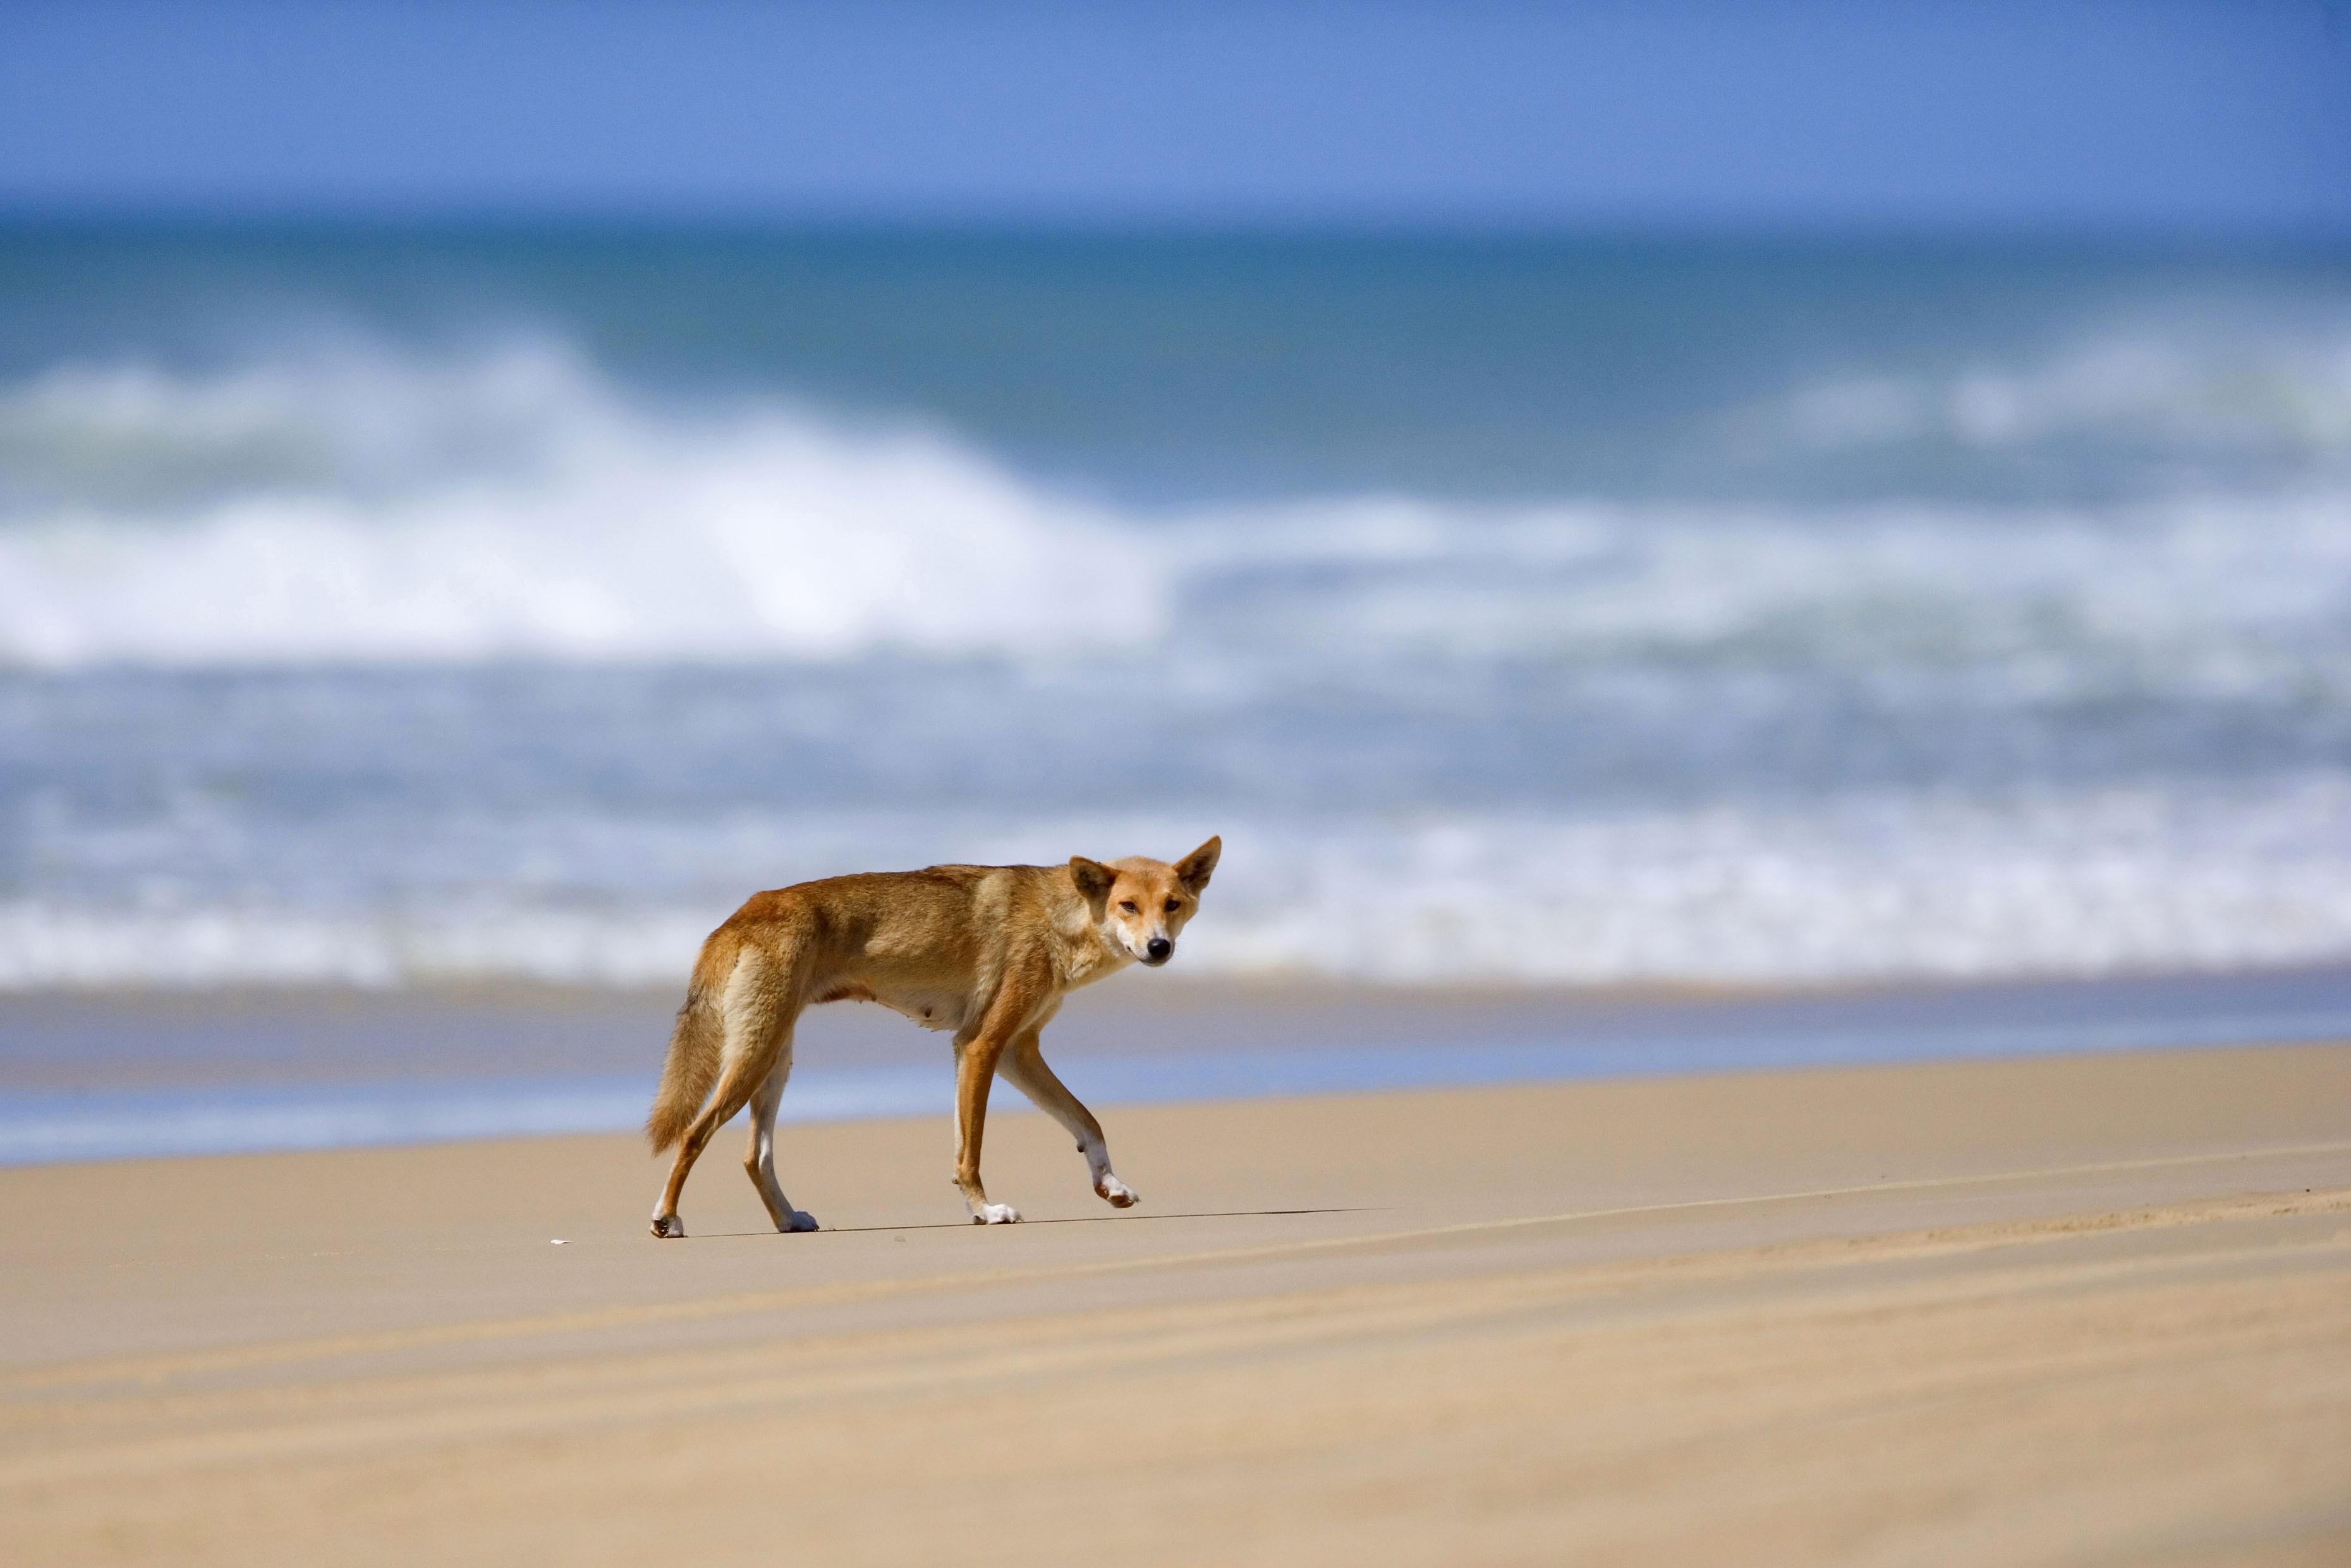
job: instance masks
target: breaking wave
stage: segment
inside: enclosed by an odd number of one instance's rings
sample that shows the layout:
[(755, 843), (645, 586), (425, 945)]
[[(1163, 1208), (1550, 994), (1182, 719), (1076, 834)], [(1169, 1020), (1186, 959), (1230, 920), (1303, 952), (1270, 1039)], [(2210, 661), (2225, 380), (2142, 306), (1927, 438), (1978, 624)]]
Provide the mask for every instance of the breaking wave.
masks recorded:
[[(1150, 512), (1029, 481), (943, 432), (852, 428), (772, 401), (659, 408), (621, 389), (565, 347), (542, 340), (435, 361), (373, 348), (324, 349), (207, 375), (135, 366), (59, 368), (0, 394), (0, 662), (35, 668), (431, 663), (844, 660), (872, 653), (1057, 659), (1144, 649), (1172, 639), (1305, 661), (1401, 656), (1808, 661), (1853, 668), (2039, 659), (2043, 677), (2118, 658), (2227, 681), (2332, 635), (2351, 599), (2351, 482), (2319, 462), (2283, 486), (2075, 507), (1885, 501), (1833, 507), (1562, 502), (1499, 507), (1389, 496)], [(2139, 405), (2168, 420), (2187, 403), (2126, 361), (1947, 387), (1821, 386), (1795, 395), (1782, 412), (1808, 441), (1851, 442), (1938, 418), (1986, 435)], [(2329, 454), (2351, 443), (2351, 350), (2302, 380), (2292, 429)]]
[[(2257, 363), (2123, 345), (2012, 370), (1801, 386), (1732, 433), (1786, 450), (2109, 443), (2277, 460), (2262, 484), (2195, 481), (2098, 504), (1886, 497), (1835, 505), (1568, 498), (1514, 505), (1395, 495), (1148, 508), (1040, 482), (938, 430), (863, 427), (768, 397), (655, 402), (556, 343), (533, 340), (440, 358), (346, 344), (203, 373), (132, 364), (59, 367), (0, 392), (0, 762), (16, 781), (0, 820), (0, 987), (303, 981), (388, 985), (507, 976), (605, 984), (673, 983), (703, 934), (751, 887), (876, 866), (1177, 851), (1222, 831), (1229, 855), (1185, 959), (1196, 969), (1422, 980), (1784, 982), (2237, 967), (2351, 957), (2351, 356), (2323, 344)], [(632, 671), (729, 666), (734, 687), (630, 683)]]
[(45, 668), (123, 662), (176, 664), (487, 659), (830, 658), (891, 647), (926, 653), (1047, 651), (1149, 638), (1161, 614), (1147, 553), (1088, 507), (1020, 484), (965, 446), (923, 433), (853, 434), (780, 406), (751, 404), (700, 416), (660, 414), (632, 402), (567, 350), (540, 342), (442, 363), (348, 349), (205, 377), (137, 367), (58, 369), (0, 398), (0, 455), (10, 476), (0, 528), (0, 658)]

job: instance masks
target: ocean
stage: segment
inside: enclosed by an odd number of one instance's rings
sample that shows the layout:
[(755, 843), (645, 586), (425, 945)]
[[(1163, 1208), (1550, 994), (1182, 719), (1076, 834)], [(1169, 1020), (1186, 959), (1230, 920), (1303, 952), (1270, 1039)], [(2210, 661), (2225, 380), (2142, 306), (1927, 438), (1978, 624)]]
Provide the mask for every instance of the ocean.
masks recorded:
[(703, 936), (751, 890), (850, 870), (1181, 852), (1221, 832), (1224, 867), (1180, 959), (1188, 973), (1385, 982), (1807, 986), (2202, 973), (2351, 961), (2351, 245), (1499, 236), (154, 225), (0, 228), (0, 988), (676, 984)]

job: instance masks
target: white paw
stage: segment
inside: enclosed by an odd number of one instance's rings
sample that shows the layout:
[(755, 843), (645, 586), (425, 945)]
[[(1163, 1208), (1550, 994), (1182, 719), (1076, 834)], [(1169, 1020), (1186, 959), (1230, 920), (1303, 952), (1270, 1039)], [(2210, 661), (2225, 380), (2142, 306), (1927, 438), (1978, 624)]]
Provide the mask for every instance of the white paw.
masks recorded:
[(683, 1239), (685, 1235), (681, 1217), (673, 1214), (668, 1216), (655, 1216), (652, 1221), (651, 1229), (654, 1237), (664, 1239)]
[(1106, 1176), (1096, 1187), (1097, 1194), (1114, 1207), (1122, 1208), (1135, 1206), (1139, 1201), (1139, 1195), (1113, 1175)]
[(978, 1206), (973, 1209), (973, 1223), (991, 1225), (1019, 1223), (1021, 1218), (1018, 1210), (1009, 1205), (990, 1203)]
[(783, 1233), (812, 1232), (820, 1228), (819, 1221), (813, 1215), (804, 1211), (793, 1210), (790, 1215), (789, 1223), (778, 1228)]

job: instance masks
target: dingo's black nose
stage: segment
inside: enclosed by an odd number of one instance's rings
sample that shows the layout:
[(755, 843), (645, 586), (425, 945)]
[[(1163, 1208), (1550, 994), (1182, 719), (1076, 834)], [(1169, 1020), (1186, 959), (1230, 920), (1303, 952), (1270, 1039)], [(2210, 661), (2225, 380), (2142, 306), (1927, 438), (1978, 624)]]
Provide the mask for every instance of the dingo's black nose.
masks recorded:
[(1174, 943), (1164, 937), (1153, 937), (1146, 945), (1146, 961), (1154, 964), (1164, 963), (1172, 953)]

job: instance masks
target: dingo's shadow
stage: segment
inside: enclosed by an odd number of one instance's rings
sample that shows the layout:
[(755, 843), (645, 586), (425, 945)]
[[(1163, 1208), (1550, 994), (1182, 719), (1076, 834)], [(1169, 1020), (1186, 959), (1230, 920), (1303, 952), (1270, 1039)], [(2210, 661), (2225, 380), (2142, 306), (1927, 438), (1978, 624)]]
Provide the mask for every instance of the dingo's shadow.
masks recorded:
[[(1380, 1207), (1364, 1207), (1228, 1211), (1209, 1211), (1139, 1215), (1102, 1215), (1021, 1220), (1022, 1227), (1150, 1221), (1229, 1218), (1270, 1218), (1384, 1211)], [(822, 1227), (819, 1231), (790, 1233), (799, 1235), (891, 1233), (939, 1229), (960, 1230), (975, 1228), (973, 1221), (888, 1226)], [(787, 1234), (770, 1230), (745, 1232), (702, 1232), (703, 1239), (751, 1239)]]

